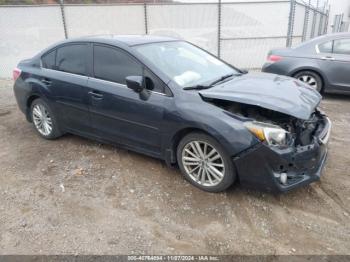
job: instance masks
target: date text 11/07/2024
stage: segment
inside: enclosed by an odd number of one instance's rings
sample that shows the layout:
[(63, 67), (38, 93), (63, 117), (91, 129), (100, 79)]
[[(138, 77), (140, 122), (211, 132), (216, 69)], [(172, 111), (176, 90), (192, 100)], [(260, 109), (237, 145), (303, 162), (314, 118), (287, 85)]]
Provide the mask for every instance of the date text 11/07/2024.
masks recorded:
[(153, 255), (146, 255), (142, 256), (128, 256), (128, 261), (218, 261), (220, 257), (216, 256), (199, 255), (195, 256), (181, 256), (171, 255), (167, 256), (157, 255), (151, 256)]

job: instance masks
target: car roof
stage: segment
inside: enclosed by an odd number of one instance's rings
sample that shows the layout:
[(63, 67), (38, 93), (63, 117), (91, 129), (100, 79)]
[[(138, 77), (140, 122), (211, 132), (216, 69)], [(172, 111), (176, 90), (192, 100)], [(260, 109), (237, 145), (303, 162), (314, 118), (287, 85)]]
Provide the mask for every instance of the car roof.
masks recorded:
[(319, 36), (311, 39), (307, 41), (300, 43), (297, 47), (296, 45), (295, 50), (306, 50), (312, 48), (314, 48), (314, 46), (323, 42), (325, 42), (338, 39), (346, 38), (350, 38), (350, 33), (348, 32), (344, 32), (340, 33), (333, 33)]
[(335, 33), (323, 35), (315, 38), (315, 40), (327, 40), (342, 38), (346, 37), (350, 37), (350, 33), (346, 32), (341, 32), (343, 33)]
[(344, 38), (350, 38), (350, 33), (346, 32), (341, 32), (343, 33), (333, 33), (320, 36), (314, 38), (309, 41), (308, 42), (312, 43), (330, 40)]
[(152, 43), (166, 42), (175, 41), (183, 41), (183, 40), (171, 37), (151, 35), (118, 35), (111, 34), (107, 35), (96, 35), (65, 39), (50, 46), (38, 53), (35, 57), (40, 57), (46, 53), (59, 46), (71, 43), (86, 42), (91, 42), (111, 45), (122, 48), (127, 48), (133, 46)]
[(174, 41), (178, 41), (180, 40), (172, 37), (161, 36), (151, 35), (115, 35), (111, 34), (109, 35), (98, 35), (88, 36), (77, 38), (67, 40), (67, 42), (87, 41), (94, 42), (109, 44), (113, 44), (118, 45), (123, 44), (128, 46), (132, 46), (152, 43), (163, 42)]

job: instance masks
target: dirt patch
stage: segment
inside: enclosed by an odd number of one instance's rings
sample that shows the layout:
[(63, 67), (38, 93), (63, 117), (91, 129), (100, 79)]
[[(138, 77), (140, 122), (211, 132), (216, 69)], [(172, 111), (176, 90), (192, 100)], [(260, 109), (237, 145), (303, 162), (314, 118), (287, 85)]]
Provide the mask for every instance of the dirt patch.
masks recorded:
[(350, 254), (350, 178), (348, 169), (350, 161), (350, 96), (326, 96), (321, 106), (331, 118), (334, 126), (330, 144), (330, 155), (321, 181), (284, 195), (276, 196), (254, 191), (249, 191), (237, 186), (223, 193), (211, 194), (200, 191), (187, 183), (177, 169), (169, 169), (161, 161), (131, 152), (74, 136), (68, 135), (54, 141), (47, 141), (39, 137), (16, 106), (11, 81), (0, 81), (0, 199), (0, 254), (208, 254)]

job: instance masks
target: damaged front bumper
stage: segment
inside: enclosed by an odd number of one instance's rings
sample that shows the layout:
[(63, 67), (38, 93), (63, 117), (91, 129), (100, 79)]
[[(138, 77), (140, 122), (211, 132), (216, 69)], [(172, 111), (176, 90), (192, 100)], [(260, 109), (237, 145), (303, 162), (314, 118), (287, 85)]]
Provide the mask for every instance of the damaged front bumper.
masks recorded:
[(251, 187), (272, 192), (286, 192), (295, 188), (303, 186), (319, 179), (326, 161), (327, 155), (327, 146), (331, 129), (331, 121), (326, 117), (324, 117), (324, 125), (314, 138), (312, 145), (293, 147), (282, 149), (271, 147), (263, 143), (261, 143), (251, 148), (234, 158), (234, 162), (239, 176), (240, 182), (243, 186)]

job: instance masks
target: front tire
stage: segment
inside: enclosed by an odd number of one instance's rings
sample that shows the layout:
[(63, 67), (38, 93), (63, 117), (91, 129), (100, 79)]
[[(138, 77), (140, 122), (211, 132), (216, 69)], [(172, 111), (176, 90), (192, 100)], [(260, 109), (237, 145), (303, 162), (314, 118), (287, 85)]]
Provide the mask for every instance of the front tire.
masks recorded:
[(321, 78), (317, 73), (310, 71), (301, 71), (294, 75), (294, 77), (303, 82), (307, 84), (320, 93), (323, 91), (323, 82)]
[(33, 101), (30, 108), (31, 118), (35, 129), (40, 136), (46, 139), (54, 139), (62, 135), (61, 131), (59, 129), (57, 121), (50, 107), (43, 99), (39, 98)]
[(180, 142), (177, 149), (177, 158), (179, 167), (182, 173), (191, 184), (205, 191), (212, 192), (219, 192), (224, 190), (231, 186), (234, 183), (236, 176), (235, 170), (232, 162), (222, 146), (213, 138), (205, 134), (195, 132), (197, 133), (191, 133), (185, 136)]

